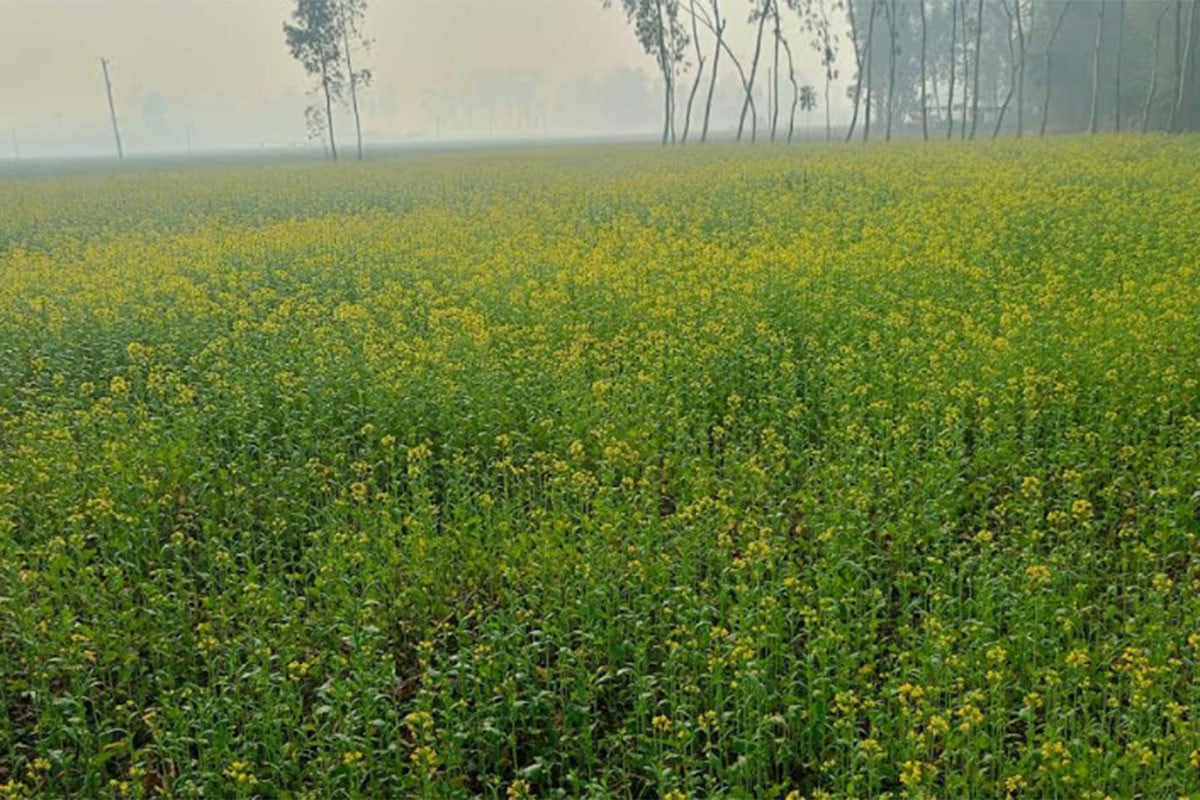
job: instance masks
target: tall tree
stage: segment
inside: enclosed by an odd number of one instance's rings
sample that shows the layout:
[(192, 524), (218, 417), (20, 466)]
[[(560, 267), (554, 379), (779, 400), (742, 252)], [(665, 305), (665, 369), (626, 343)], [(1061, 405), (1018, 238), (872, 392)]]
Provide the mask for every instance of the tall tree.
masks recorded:
[[(620, 0), (627, 19), (634, 28), (636, 36), (645, 53), (654, 57), (664, 84), (664, 117), (662, 139), (663, 146), (674, 139), (674, 104), (676, 71), (683, 60), (689, 40), (679, 20), (679, 0)], [(611, 6), (614, 0), (602, 0), (605, 7)]]
[[(719, 4), (719, 0), (710, 0), (713, 13), (713, 22), (710, 28), (713, 32), (715, 39), (712, 69), (705, 107), (701, 136), (701, 143), (706, 142), (708, 133), (712, 103), (717, 79), (720, 56), (722, 51), (723, 39), (726, 22), (721, 18)], [(692, 8), (693, 14), (697, 14), (697, 8), (693, 3)]]
[[(108, 63), (107, 58), (100, 58), (106, 90), (107, 102), (110, 113), (110, 118), (119, 160), (123, 159), (123, 149), (115, 107), (113, 99), (112, 87), (108, 67)], [(14, 130), (14, 148), (16, 140)]]
[(888, 65), (889, 71), (886, 104), (885, 141), (890, 141), (894, 114), (895, 83), (896, 75), (896, 64), (899, 48), (898, 15), (897, 0), (890, 0), (890, 4), (885, 1), (883, 6), (888, 25), (889, 41), (889, 54)]
[(1049, 35), (1044, 49), (1045, 69), (1045, 90), (1040, 130), (1040, 137), (1045, 137), (1051, 102), (1052, 76), (1052, 59), (1054, 42), (1065, 18), (1071, 7), (1072, 0), (1068, 0), (1063, 6)]
[(363, 142), (361, 120), (358, 99), (358, 89), (368, 87), (372, 76), (368, 69), (355, 69), (353, 61), (353, 49), (357, 46), (365, 50), (369, 48), (371, 42), (364, 38), (361, 32), (362, 21), (367, 7), (367, 0), (334, 0), (338, 7), (338, 21), (342, 36), (343, 51), (349, 83), (352, 110), (356, 128), (357, 150), (357, 160), (363, 161)]
[(831, 83), (837, 77), (836, 62), (836, 36), (832, 33), (828, 16), (826, 11), (825, 0), (788, 0), (789, 4), (803, 19), (807, 31), (813, 35), (809, 45), (819, 54), (824, 74), (825, 132), (826, 141), (831, 140), (830, 89)]
[(920, 95), (923, 140), (928, 141), (929, 137), (928, 125), (927, 74), (927, 18), (925, 0), (919, 0), (919, 7), (921, 30), (920, 72), (921, 86)]
[(979, 99), (980, 67), (983, 21), (983, 0), (978, 0), (976, 15), (976, 36), (975, 41), (973, 85), (972, 98), (972, 116), (970, 138), (974, 140), (979, 116)]
[(773, 98), (770, 135), (770, 142), (774, 142), (776, 138), (777, 123), (779, 111), (780, 52), (782, 36), (781, 23), (778, 5), (778, 0), (768, 0), (773, 26), (773, 71), (771, 75), (771, 85), (769, 89)]
[(333, 118), (333, 104), (335, 99), (340, 99), (344, 80), (340, 12), (335, 0), (295, 0), (291, 23), (284, 23), (283, 28), (286, 42), (293, 57), (301, 63), (306, 73), (319, 79), (319, 87), (324, 96), (325, 120), (332, 159), (336, 161), (338, 157)]
[(967, 117), (970, 106), (968, 102), (968, 92), (970, 73), (970, 50), (968, 46), (967, 29), (968, 0), (962, 0), (961, 16), (963, 29), (962, 34), (962, 66), (963, 74), (962, 83), (963, 95), (962, 110), (960, 120), (960, 139), (965, 140), (967, 136)]
[(1091, 107), (1089, 129), (1090, 133), (1094, 135), (1098, 132), (1099, 86), (1100, 58), (1102, 43), (1104, 12), (1106, 3), (1102, 1), (1096, 4), (1098, 8), (1097, 16), (1095, 42), (1093, 51), (1092, 74)]
[[(780, 34), (780, 40), (786, 52), (788, 68), (788, 76), (793, 92), (789, 118), (788, 143), (792, 142), (794, 133), (796, 109), (798, 104), (802, 105), (803, 97), (802, 90), (797, 81), (792, 51), (786, 38)], [(810, 86), (803, 87), (811, 94), (812, 90)]]
[[(727, 20), (721, 18), (719, 4), (719, 0), (710, 0), (714, 18), (709, 17), (702, 7), (697, 7), (698, 14), (697, 18), (704, 27), (714, 34), (722, 52), (724, 52), (736, 69), (745, 95), (749, 100), (749, 106), (752, 123), (752, 130), (756, 130), (757, 118), (757, 110), (753, 99), (752, 84), (736, 54), (729, 45), (723, 34)], [(712, 99), (716, 76), (714, 72), (710, 85), (708, 101), (708, 108), (711, 108)], [(742, 135), (742, 125), (739, 123), (738, 141)], [(706, 120), (709, 113), (706, 109)]]
[(1181, 130), (1184, 123), (1180, 116), (1183, 109), (1189, 83), (1190, 65), (1194, 44), (1197, 0), (1190, 2), (1189, 19), (1187, 26), (1187, 36), (1184, 46), (1178, 78), (1178, 92), (1172, 109), (1168, 129), (1173, 132)]
[(870, 12), (867, 36), (865, 45), (866, 57), (865, 61), (866, 83), (865, 115), (864, 119), (863, 142), (869, 141), (872, 105), (874, 99), (872, 70), (873, 66), (873, 43), (874, 25), (877, 9), (878, 0), (870, 0)]
[(854, 0), (847, 0), (846, 4), (851, 36), (851, 41), (854, 52), (856, 75), (853, 97), (854, 105), (851, 119), (844, 142), (849, 142), (854, 134), (862, 99), (862, 90), (864, 75), (864, 63), (865, 49), (859, 44), (858, 33), (854, 8)]
[(1165, 5), (1156, 19), (1151, 59), (1151, 74), (1147, 96), (1141, 122), (1141, 129), (1143, 133), (1147, 132), (1153, 102), (1157, 88), (1158, 74), (1158, 65), (1160, 50), (1162, 22), (1166, 14), (1170, 9), (1171, 5)]
[[(1025, 73), (1029, 40), (1033, 33), (1032, 27), (1027, 38), (1022, 18), (1021, 0), (1015, 0), (1016, 22), (1016, 27), (1018, 39), (1018, 54), (1019, 62), (1017, 84), (1017, 129), (1016, 134), (1017, 138), (1022, 138), (1023, 134)], [(1031, 13), (1030, 18), (1031, 26), (1034, 18)]]
[[(742, 139), (747, 112), (753, 106), (753, 90), (759, 64), (764, 27), (768, 17), (769, 5), (772, 0), (764, 0), (762, 7), (755, 4), (750, 17), (752, 22), (757, 20), (758, 24), (755, 48), (748, 81), (746, 85), (746, 93), (740, 116), (737, 137), (738, 142)], [(756, 118), (752, 118), (751, 141), (755, 141), (757, 132)]]
[(1119, 27), (1117, 44), (1115, 78), (1114, 101), (1115, 129), (1118, 133), (1121, 129), (1121, 79), (1126, 19), (1126, 0), (1120, 0), (1119, 7)]
[(697, 24), (697, 17), (696, 0), (689, 0), (689, 11), (691, 19), (692, 39), (697, 61), (697, 68), (686, 106), (684, 127), (681, 137), (681, 143), (686, 144), (689, 134), (693, 103), (704, 73), (705, 65), (705, 59), (701, 49), (700, 39)]
[[(1008, 44), (1010, 56), (1010, 73), (1007, 92), (997, 116), (992, 138), (997, 138), (1000, 132), (1005, 114), (1013, 96), (1016, 86), (1019, 63), (1015, 47), (1014, 18), (1014, 13), (1009, 9), (1007, 0), (1001, 0), (1002, 7), (1008, 19)], [(1020, 10), (1019, 0), (1014, 0), (1014, 4), (1017, 18), (1019, 18)]]
[(956, 70), (956, 42), (958, 27), (958, 0), (950, 0), (952, 17), (949, 59), (949, 81), (947, 111), (948, 123), (946, 139), (952, 138), (954, 126), (954, 97)]

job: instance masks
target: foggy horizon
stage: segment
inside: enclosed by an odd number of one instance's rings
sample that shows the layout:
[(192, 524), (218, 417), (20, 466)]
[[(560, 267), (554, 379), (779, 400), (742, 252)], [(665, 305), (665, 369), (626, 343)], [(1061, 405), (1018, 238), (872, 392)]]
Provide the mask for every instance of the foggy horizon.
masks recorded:
[[(114, 148), (99, 58), (109, 60), (116, 109), (127, 156), (268, 149), (321, 150), (322, 144), (307, 137), (303, 109), (314, 100), (312, 80), (286, 50), (282, 28), (293, 7), (291, 0), (173, 0), (157, 3), (128, 0), (5, 0), (0, 6), (7, 23), (0, 31), (0, 90), (9, 99), (0, 115), (0, 150), (4, 160), (109, 156)], [(662, 82), (653, 59), (643, 53), (620, 8), (604, 8), (600, 0), (377, 0), (368, 7), (363, 31), (374, 43), (361, 62), (373, 72), (373, 83), (360, 94), (366, 148), (425, 143), (654, 135), (661, 126)], [(711, 115), (714, 136), (735, 129), (743, 93), (732, 63), (723, 58)], [(797, 80), (823, 90), (822, 68), (795, 15), (787, 15), (794, 36)], [(742, 4), (728, 3), (728, 40), (739, 54), (752, 47), (754, 33)], [(830, 96), (834, 124), (847, 118), (846, 77), (853, 74), (852, 57), (843, 47)], [(339, 144), (354, 137), (349, 109), (335, 108), (334, 122)], [(677, 85), (680, 125), (694, 70), (694, 53), (688, 52), (690, 68)], [(824, 127), (824, 108), (797, 117), (797, 129)], [(755, 89), (764, 113), (768, 62)]]

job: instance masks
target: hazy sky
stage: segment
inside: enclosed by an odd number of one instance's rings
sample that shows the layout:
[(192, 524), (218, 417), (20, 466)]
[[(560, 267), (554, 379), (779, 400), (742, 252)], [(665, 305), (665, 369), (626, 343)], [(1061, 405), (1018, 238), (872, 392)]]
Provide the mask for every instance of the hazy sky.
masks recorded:
[[(98, 56), (108, 56), (123, 133), (130, 151), (185, 150), (189, 135), (197, 149), (306, 144), (303, 112), (313, 83), (286, 51), (281, 28), (290, 11), (292, 0), (0, 0), (0, 154), (12, 154), (12, 130), (24, 156), (106, 152), (112, 145)], [(595, 0), (371, 0), (365, 26), (375, 45), (363, 60), (376, 77), (363, 99), (365, 132), (375, 141), (654, 130), (660, 89), (653, 60), (642, 53), (621, 13)], [(737, 104), (737, 77), (725, 60), (713, 125), (732, 126)], [(747, 0), (724, 0), (735, 46), (749, 54), (753, 31), (744, 23)], [(803, 81), (821, 88), (820, 66), (798, 30), (792, 39)], [(341, 113), (339, 139), (349, 142), (348, 119)]]

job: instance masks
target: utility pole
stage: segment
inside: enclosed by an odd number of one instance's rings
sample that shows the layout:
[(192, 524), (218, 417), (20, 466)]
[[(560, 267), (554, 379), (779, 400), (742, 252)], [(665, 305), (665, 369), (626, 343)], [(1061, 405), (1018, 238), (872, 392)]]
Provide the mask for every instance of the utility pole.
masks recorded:
[(13, 154), (15, 160), (20, 160), (21, 157), (16, 128), (11, 130)]
[(111, 121), (119, 159), (123, 159), (123, 151), (115, 109), (113, 101), (112, 88), (108, 70), (108, 62), (106, 58), (102, 57), (100, 59), (105, 82), (108, 104), (110, 111)]

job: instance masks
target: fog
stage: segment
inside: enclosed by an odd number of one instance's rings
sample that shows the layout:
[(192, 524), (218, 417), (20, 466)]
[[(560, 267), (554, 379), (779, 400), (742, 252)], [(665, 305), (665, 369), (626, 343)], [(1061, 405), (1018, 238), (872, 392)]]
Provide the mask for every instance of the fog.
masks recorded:
[[(290, 14), (290, 0), (0, 0), (0, 152), (12, 157), (109, 155), (113, 145), (99, 57), (109, 58), (116, 107), (127, 154), (266, 148), (320, 148), (307, 137), (303, 113), (315, 83), (288, 54), (281, 27)], [(375, 73), (372, 86), (362, 94), (364, 135), (369, 145), (439, 141), (655, 134), (661, 124), (661, 82), (653, 59), (643, 53), (619, 8), (604, 8), (599, 0), (373, 0), (363, 26), (374, 45), (361, 61)], [(723, 58), (713, 113), (713, 131), (722, 132), (735, 127), (741, 100), (740, 80), (728, 59)], [(725, 0), (730, 43), (748, 63), (754, 34), (745, 0)], [(793, 17), (792, 43), (800, 82), (824, 87), (819, 59)], [(849, 116), (844, 80), (854, 72), (844, 47), (831, 109), (835, 122)], [(340, 141), (353, 136), (348, 112), (342, 108), (334, 120)], [(679, 81), (680, 126), (691, 73)], [(823, 108), (811, 113), (813, 128), (824, 126)], [(765, 71), (758, 83), (760, 109), (765, 107)]]

